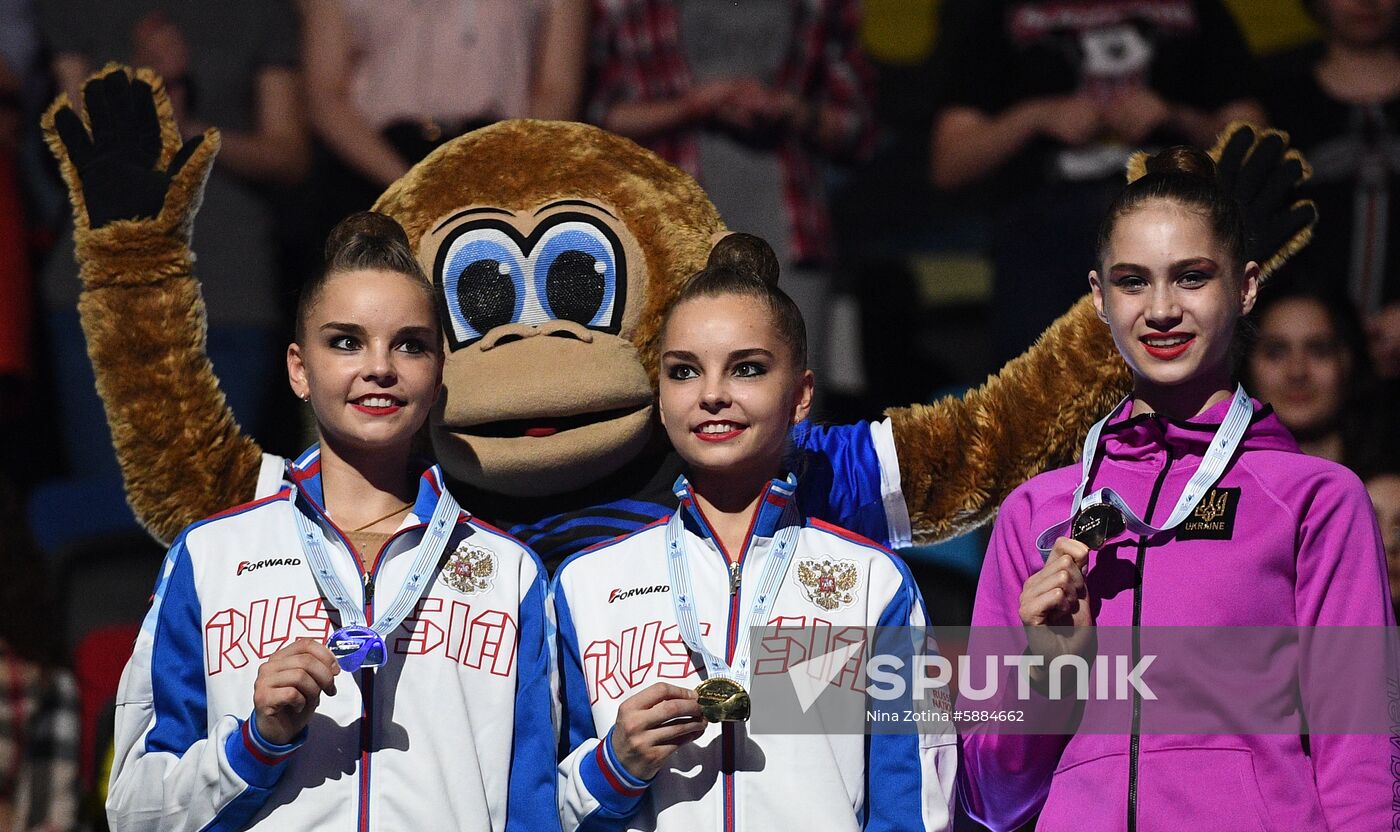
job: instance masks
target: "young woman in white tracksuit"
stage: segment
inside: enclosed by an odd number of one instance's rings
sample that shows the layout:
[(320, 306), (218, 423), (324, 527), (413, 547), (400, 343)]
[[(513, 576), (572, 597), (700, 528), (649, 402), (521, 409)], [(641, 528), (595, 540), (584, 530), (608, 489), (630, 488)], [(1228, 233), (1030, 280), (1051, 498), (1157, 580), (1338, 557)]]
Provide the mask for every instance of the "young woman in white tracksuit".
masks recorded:
[(343, 832), (410, 829), (538, 830), (556, 828), (554, 736), (546, 717), (550, 710), (544, 578), (541, 564), (525, 546), (472, 518), (446, 493), (440, 471), (411, 463), (411, 444), (439, 393), (442, 359), (434, 296), (396, 222), (368, 212), (343, 221), (327, 244), (327, 270), (304, 289), (287, 364), (291, 386), (314, 410), (320, 443), (288, 466), (280, 492), (193, 524), (171, 546), (118, 695), (114, 759), (107, 808), (113, 830), (289, 829)]
[(746, 721), (706, 721), (701, 703), (710, 700), (708, 717), (747, 699), (746, 629), (752, 624), (829, 628), (924, 624), (923, 601), (904, 563), (882, 546), (801, 514), (794, 499), (795, 478), (782, 476), (788, 430), (808, 412), (814, 380), (805, 363), (805, 334), (800, 312), (776, 285), (752, 274), (767, 244), (736, 234), (718, 246), (710, 264), (685, 286), (662, 329), (659, 408), (667, 434), (688, 468), (676, 486), (681, 505), (674, 516), (565, 560), (555, 577), (552, 592), (558, 632), (562, 722), (567, 755), (560, 765), (560, 817), (565, 829), (728, 830), (819, 829), (949, 829), (956, 753), (951, 733), (777, 734), (750, 732)]

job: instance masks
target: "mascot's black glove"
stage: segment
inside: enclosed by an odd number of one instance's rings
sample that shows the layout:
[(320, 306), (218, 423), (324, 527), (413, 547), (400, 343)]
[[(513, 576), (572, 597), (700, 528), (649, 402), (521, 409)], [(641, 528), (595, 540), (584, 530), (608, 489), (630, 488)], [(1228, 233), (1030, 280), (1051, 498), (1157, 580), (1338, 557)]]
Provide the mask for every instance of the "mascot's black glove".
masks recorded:
[(84, 105), (91, 125), (91, 135), (74, 109), (62, 106), (52, 116), (55, 128), (77, 172), (88, 214), (89, 227), (94, 230), (118, 220), (156, 217), (160, 213), (172, 181), (204, 140), (201, 134), (182, 144), (164, 170), (160, 166), (162, 137), (153, 88), (144, 80), (129, 78), (125, 72), (116, 71), (88, 81), (83, 88)]
[(1310, 171), (1298, 151), (1288, 149), (1286, 136), (1275, 131), (1265, 131), (1263, 137), (1256, 140), (1256, 131), (1248, 125), (1239, 125), (1229, 131), (1217, 164), (1220, 181), (1226, 192), (1234, 196), (1242, 207), (1247, 235), (1245, 258), (1259, 262), (1269, 274), (1292, 253), (1305, 244), (1318, 217), (1315, 205), (1309, 200), (1296, 200), (1295, 188), (1310, 176)]

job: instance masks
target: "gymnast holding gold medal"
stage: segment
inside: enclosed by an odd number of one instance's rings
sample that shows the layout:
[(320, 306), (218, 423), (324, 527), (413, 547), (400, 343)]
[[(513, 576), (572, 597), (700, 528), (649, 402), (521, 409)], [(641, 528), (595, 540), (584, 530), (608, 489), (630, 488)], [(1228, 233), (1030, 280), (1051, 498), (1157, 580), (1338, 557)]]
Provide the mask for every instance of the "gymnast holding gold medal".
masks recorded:
[(754, 733), (749, 715), (784, 706), (753, 697), (755, 665), (774, 661), (767, 645), (750, 643), (751, 630), (781, 621), (783, 626), (825, 628), (923, 625), (923, 602), (906, 566), (888, 549), (802, 514), (795, 496), (801, 464), (788, 457), (789, 431), (807, 416), (815, 381), (806, 364), (805, 326), (794, 302), (776, 286), (777, 262), (766, 242), (737, 233), (718, 243), (707, 267), (689, 280), (664, 321), (660, 339), (659, 396), (661, 421), (686, 468), (674, 485), (681, 506), (668, 518), (567, 560), (556, 573), (553, 594), (558, 633), (564, 728), (569, 752), (559, 767), (561, 822), (564, 829), (789, 829), (811, 824), (823, 829), (949, 829), (957, 747), (951, 735), (935, 742), (911, 732), (897, 735)]

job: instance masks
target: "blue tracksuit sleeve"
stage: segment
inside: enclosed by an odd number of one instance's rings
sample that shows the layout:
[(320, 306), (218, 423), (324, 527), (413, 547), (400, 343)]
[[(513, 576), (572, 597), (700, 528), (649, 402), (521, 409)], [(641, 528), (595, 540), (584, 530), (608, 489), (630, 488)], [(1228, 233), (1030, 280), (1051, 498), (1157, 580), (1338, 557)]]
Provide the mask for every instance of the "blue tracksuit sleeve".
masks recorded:
[(522, 583), (522, 588), (527, 588), (519, 609), (520, 623), (513, 739), (506, 832), (558, 829), (558, 818), (555, 808), (555, 739), (551, 720), (552, 696), (547, 616), (546, 608), (548, 591), (541, 562), (532, 554), (522, 561), (522, 569), (533, 569), (533, 579)]
[(792, 450), (789, 465), (799, 476), (798, 502), (807, 516), (819, 518), (887, 546), (897, 548), (912, 545), (910, 520), (902, 488), (890, 420), (835, 426), (819, 426), (805, 420), (791, 430)]
[[(893, 724), (889, 732), (875, 731), (868, 737), (866, 797), (864, 829), (872, 832), (890, 830), (925, 830), (929, 832), (945, 832), (952, 829), (958, 747), (951, 727), (936, 723)], [(878, 621), (880, 646), (874, 652), (906, 656), (913, 654), (911, 633), (923, 633), (927, 620), (922, 597), (906, 566), (891, 555), (891, 562), (897, 566), (903, 579)], [(916, 704), (911, 693), (899, 701), (884, 704), (902, 711)], [(908, 661), (902, 676), (907, 685), (913, 680)]]
[(611, 747), (610, 734), (600, 739), (595, 726), (576, 633), (566, 596), (560, 584), (562, 571), (556, 576), (552, 592), (557, 634), (561, 748), (558, 769), (558, 798), (559, 818), (564, 832), (582, 832), (616, 828), (616, 822), (635, 813), (649, 784), (634, 777), (621, 765)]
[(108, 820), (113, 830), (240, 830), (267, 799), (297, 745), (274, 746), (259, 737), (251, 722), (224, 715), (211, 726), (207, 711), (200, 605), (191, 557), (182, 534), (166, 556), (151, 607), (140, 630), (134, 652), (123, 673), (117, 697), (113, 761), (107, 806)]

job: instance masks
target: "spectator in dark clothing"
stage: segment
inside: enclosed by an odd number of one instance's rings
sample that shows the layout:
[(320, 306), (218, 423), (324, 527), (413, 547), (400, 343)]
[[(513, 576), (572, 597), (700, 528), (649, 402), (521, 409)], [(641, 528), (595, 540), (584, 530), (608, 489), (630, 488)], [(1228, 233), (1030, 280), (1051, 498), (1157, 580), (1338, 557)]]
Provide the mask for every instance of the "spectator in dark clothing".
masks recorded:
[(1400, 36), (1400, 5), (1394, 0), (1311, 0), (1305, 4), (1323, 28), (1324, 41), (1274, 59), (1262, 97), (1274, 124), (1290, 133), (1293, 145), (1303, 151), (1313, 167), (1313, 176), (1303, 193), (1318, 203), (1320, 220), (1312, 243), (1296, 262), (1320, 274), (1337, 274), (1333, 291), (1350, 296), (1367, 321), (1373, 359), (1380, 376), (1400, 379)]
[(991, 254), (995, 273), (994, 359), (1003, 362), (1025, 349), (1044, 328), (1086, 290), (1085, 276), (1094, 263), (1093, 243), (1098, 224), (1122, 183), (1125, 161), (1136, 148), (1184, 143), (1209, 147), (1230, 119), (1262, 120), (1262, 112), (1252, 98), (1253, 64), (1238, 28), (1220, 0), (1038, 0), (946, 0), (935, 59), (938, 111), (932, 132), (931, 171), (935, 185), (949, 189), (983, 183), (997, 192)]

